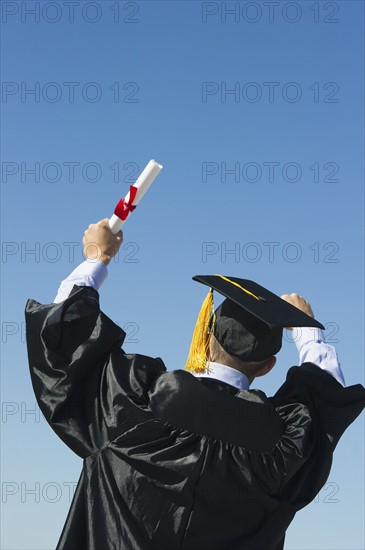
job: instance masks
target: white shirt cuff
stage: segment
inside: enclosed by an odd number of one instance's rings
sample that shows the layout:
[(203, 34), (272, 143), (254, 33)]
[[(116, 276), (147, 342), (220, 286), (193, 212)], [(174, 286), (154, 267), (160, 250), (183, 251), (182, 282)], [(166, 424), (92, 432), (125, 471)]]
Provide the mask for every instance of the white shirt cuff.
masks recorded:
[(325, 370), (335, 378), (342, 386), (346, 386), (345, 380), (340, 365), (335, 348), (330, 345), (325, 343), (324, 333), (321, 329), (310, 327), (302, 327), (294, 329), (298, 332), (295, 337), (295, 343), (299, 353), (299, 361), (300, 365), (306, 362), (309, 362), (314, 364)]
[(57, 294), (54, 300), (54, 303), (58, 303), (66, 299), (69, 295), (74, 285), (81, 286), (90, 286), (98, 290), (108, 276), (107, 266), (100, 260), (85, 260), (65, 279), (62, 281)]

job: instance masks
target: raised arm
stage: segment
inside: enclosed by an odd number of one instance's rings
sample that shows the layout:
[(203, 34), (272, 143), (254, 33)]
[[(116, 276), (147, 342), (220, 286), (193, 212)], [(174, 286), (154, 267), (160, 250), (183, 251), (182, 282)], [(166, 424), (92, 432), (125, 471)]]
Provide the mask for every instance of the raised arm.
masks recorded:
[(25, 312), (28, 356), (33, 388), (39, 405), (46, 419), (56, 433), (75, 453), (84, 458), (102, 449), (116, 437), (144, 421), (148, 421), (152, 414), (147, 409), (149, 387), (166, 368), (161, 360), (137, 354), (125, 354), (121, 347), (126, 333), (100, 310), (98, 287), (106, 277), (107, 265), (119, 249), (122, 242), (122, 234), (113, 235), (106, 220), (90, 225), (85, 232), (83, 240), (85, 260), (61, 285), (55, 303), (44, 304), (28, 299)]
[[(362, 411), (365, 405), (365, 390), (361, 384), (346, 387), (334, 347), (324, 343), (321, 331), (300, 328), (301, 336), (297, 345), (300, 352), (300, 366), (292, 366), (287, 373), (286, 380), (270, 400), (283, 421), (285, 429), (281, 438), (269, 452), (261, 453), (251, 453), (251, 461), (255, 474), (272, 493), (280, 496), (280, 500), (288, 502), (295, 510), (299, 510), (312, 501), (327, 480), (331, 468), (333, 452), (343, 433)], [(297, 294), (286, 294), (280, 297), (309, 315), (313, 316), (312, 308), (306, 300)]]
[[(323, 331), (319, 329), (307, 328), (303, 327), (299, 329), (299, 336), (296, 340), (296, 345), (299, 352), (299, 361), (300, 365), (307, 363), (315, 364), (333, 376), (342, 386), (346, 387), (344, 376), (340, 366), (335, 348), (325, 342)], [(282, 295), (281, 298), (304, 312), (313, 318), (314, 316), (311, 306), (307, 300), (297, 294), (293, 293), (289, 295), (287, 294)], [(291, 330), (293, 327), (286, 327)]]
[(53, 303), (59, 303), (65, 300), (69, 295), (74, 285), (81, 286), (89, 286), (98, 291), (108, 275), (107, 266), (112, 258), (116, 255), (123, 241), (123, 236), (122, 231), (114, 235), (110, 229), (108, 219), (106, 218), (94, 224), (90, 224), (83, 237), (84, 255), (86, 260), (79, 265), (67, 278), (62, 281)]

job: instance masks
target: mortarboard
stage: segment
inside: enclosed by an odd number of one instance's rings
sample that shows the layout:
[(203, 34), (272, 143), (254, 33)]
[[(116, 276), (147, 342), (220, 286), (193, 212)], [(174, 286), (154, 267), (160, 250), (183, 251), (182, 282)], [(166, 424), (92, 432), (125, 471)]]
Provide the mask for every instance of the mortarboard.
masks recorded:
[[(226, 277), (221, 275), (193, 276), (194, 280), (210, 287), (210, 291), (203, 303), (195, 328), (188, 359), (184, 369), (199, 373), (205, 372), (207, 365), (207, 354), (210, 336), (212, 333), (226, 352), (244, 361), (261, 361), (275, 354), (281, 349), (283, 328), (288, 327), (313, 327), (324, 328), (322, 324), (260, 285), (252, 281), (233, 277)], [(213, 290), (217, 291), (226, 298), (214, 312)]]

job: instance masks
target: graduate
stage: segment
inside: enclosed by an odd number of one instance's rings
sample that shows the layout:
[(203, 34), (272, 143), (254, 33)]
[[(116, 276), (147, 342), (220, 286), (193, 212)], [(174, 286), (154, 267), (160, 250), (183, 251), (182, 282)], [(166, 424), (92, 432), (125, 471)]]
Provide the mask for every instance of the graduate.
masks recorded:
[[(282, 550), (284, 545), (285, 532), (297, 512), (313, 500), (328, 479), (334, 450), (341, 436), (365, 407), (365, 389), (359, 384), (347, 388), (334, 348), (324, 342), (321, 324), (314, 319), (311, 307), (306, 300), (295, 294), (279, 297), (254, 282), (223, 275), (193, 277), (209, 289), (198, 318), (186, 367), (169, 372), (161, 359), (137, 354), (126, 354), (121, 348), (126, 333), (101, 311), (98, 292), (107, 275), (107, 266), (122, 244), (122, 233), (113, 234), (105, 219), (88, 227), (83, 239), (86, 260), (61, 284), (54, 303), (45, 305), (29, 299), (26, 306), (27, 344), (32, 383), (40, 408), (51, 427), (70, 449), (83, 459), (83, 468), (57, 550)], [(273, 397), (249, 387), (255, 378), (266, 374), (273, 368), (281, 346), (283, 327), (303, 327), (298, 342), (299, 362), (287, 372), (286, 380)], [(214, 311), (213, 290), (225, 296), (223, 303)]]

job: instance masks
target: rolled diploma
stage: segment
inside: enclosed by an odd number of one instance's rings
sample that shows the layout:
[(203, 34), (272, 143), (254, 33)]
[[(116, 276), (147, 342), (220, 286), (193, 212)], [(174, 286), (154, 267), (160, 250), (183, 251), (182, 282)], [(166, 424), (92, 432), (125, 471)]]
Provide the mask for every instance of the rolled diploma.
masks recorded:
[[(132, 185), (138, 189), (133, 205), (137, 205), (152, 183), (163, 167), (154, 160), (150, 160), (140, 175), (137, 180), (137, 181)], [(126, 220), (123, 221), (114, 214), (113, 214), (109, 220), (109, 225), (111, 229), (114, 234), (118, 233), (124, 224)], [(124, 200), (127, 202), (129, 201), (130, 193), (128, 192)], [(129, 216), (128, 213), (127, 220)]]

